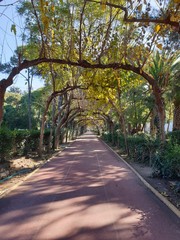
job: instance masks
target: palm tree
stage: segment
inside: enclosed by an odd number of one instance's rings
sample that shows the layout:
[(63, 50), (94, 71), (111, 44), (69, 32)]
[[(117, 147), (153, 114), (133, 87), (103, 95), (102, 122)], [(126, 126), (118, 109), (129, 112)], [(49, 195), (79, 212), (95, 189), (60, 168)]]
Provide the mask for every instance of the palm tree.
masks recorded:
[(172, 70), (171, 75), (171, 79), (172, 95), (174, 107), (173, 118), (173, 130), (180, 130), (180, 81), (179, 83), (180, 75), (180, 60), (173, 64), (171, 70)]

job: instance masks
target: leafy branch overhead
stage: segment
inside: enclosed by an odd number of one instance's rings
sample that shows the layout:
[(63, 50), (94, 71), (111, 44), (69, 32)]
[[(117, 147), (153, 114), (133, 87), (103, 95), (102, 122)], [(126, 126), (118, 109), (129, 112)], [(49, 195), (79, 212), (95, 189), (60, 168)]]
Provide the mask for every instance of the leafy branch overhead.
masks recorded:
[[(136, 1), (131, 0), (127, 1), (127, 4), (120, 5), (118, 1), (114, 0), (110, 2), (106, 1), (86, 0), (89, 2), (97, 3), (101, 4), (104, 10), (106, 6), (116, 8), (122, 10), (124, 13), (123, 21), (129, 23), (139, 23), (146, 24), (153, 23), (158, 24), (169, 25), (174, 28), (174, 30), (179, 32), (180, 34), (180, 14), (179, 12), (180, 8), (180, 4), (179, 0), (173, 0), (169, 2), (169, 3), (164, 10), (163, 7), (163, 1), (145, 1), (147, 0), (142, 1), (138, 1), (138, 3), (136, 3)], [(152, 13), (154, 9), (155, 11), (155, 6), (157, 10), (155, 17)], [(124, 5), (128, 5), (125, 8)]]
[[(119, 78), (113, 75), (114, 72), (123, 71), (130, 72), (137, 75), (139, 78), (143, 78), (153, 95), (160, 121), (160, 135), (163, 142), (165, 139), (164, 129), (165, 115), (164, 93), (170, 76), (166, 67), (166, 75), (155, 76), (162, 73), (154, 67), (160, 67), (159, 64), (152, 66), (150, 72), (150, 63), (154, 63), (155, 53), (163, 54), (164, 58), (163, 61), (170, 65), (178, 58), (179, 38), (179, 3), (175, 1), (120, 1), (115, 0), (109, 1), (83, 0), (79, 1), (72, 0), (68, 1), (48, 0), (32, 1), (24, 1), (18, 4), (18, 12), (25, 20), (25, 30), (23, 34), (24, 45), (18, 47), (16, 58), (16, 62), (9, 71), (8, 77), (0, 81), (1, 98), (0, 115), (2, 121), (4, 96), (7, 88), (12, 85), (15, 77), (24, 69), (36, 66), (37, 70), (47, 81), (51, 83), (53, 92), (57, 91), (57, 88), (64, 87), (66, 80), (62, 79), (60, 84), (61, 77), (69, 66), (79, 70), (74, 75), (74, 83), (80, 81), (83, 86), (87, 86), (88, 79), (88, 71), (94, 73), (94, 78), (98, 73), (98, 69), (103, 71), (110, 70), (109, 78), (113, 78), (121, 86)], [(121, 95), (121, 87), (117, 87), (117, 92), (109, 91), (110, 95), (107, 95), (104, 100), (100, 93), (98, 98), (107, 104), (111, 103), (114, 108), (118, 107), (113, 102), (116, 98), (112, 97), (113, 94), (118, 94), (120, 102)], [(92, 88), (95, 86), (103, 92), (102, 89), (107, 87), (105, 79), (99, 77), (95, 83), (91, 78)], [(17, 36), (19, 31), (17, 27), (14, 23), (11, 27), (11, 31)], [(117, 114), (124, 124), (124, 110), (122, 105), (122, 114), (117, 110)], [(5, 64), (1, 64), (1, 68), (5, 69)], [(139, 119), (137, 113), (135, 118)], [(66, 78), (70, 75), (66, 74)]]

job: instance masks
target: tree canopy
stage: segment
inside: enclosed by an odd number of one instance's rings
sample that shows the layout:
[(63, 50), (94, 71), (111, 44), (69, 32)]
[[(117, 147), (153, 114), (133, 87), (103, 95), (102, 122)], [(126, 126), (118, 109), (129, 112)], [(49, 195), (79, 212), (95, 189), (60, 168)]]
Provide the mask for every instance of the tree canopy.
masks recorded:
[[(7, 87), (11, 86), (16, 75), (26, 68), (35, 68), (37, 73), (43, 77), (51, 89), (45, 110), (45, 115), (54, 99), (61, 96), (67, 111), (64, 115), (68, 119), (75, 118), (79, 121), (85, 118), (88, 122), (98, 118), (102, 126), (102, 121), (109, 122), (118, 121), (121, 131), (126, 134), (129, 124), (131, 132), (141, 130), (149, 117), (154, 113), (154, 118), (158, 118), (158, 129), (160, 140), (165, 141), (164, 127), (166, 116), (167, 106), (165, 93), (171, 89), (175, 90), (174, 85), (178, 81), (172, 75), (172, 66), (179, 58), (179, 10), (180, 4), (178, 0), (134, 1), (122, 1), (70, 0), (65, 1), (57, 0), (48, 0), (35, 1), (31, 0), (17, 3), (17, 10), (24, 20), (24, 31), (22, 35), (23, 45), (18, 46), (14, 55), (9, 63), (1, 63), (0, 69), (9, 73), (8, 78), (0, 80), (0, 118), (2, 123), (4, 98)], [(12, 23), (11, 32), (17, 35), (16, 23)], [(176, 93), (172, 102), (177, 103), (177, 97), (179, 93)], [(54, 124), (58, 124), (54, 114)], [(180, 104), (176, 104), (177, 109)]]

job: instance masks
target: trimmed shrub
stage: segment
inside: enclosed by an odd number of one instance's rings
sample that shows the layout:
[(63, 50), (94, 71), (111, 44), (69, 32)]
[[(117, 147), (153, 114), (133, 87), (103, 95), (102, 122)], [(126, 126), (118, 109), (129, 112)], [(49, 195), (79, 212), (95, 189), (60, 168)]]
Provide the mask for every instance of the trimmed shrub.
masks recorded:
[(2, 127), (1, 129), (0, 127), (0, 162), (2, 162), (8, 159), (10, 156), (12, 152), (13, 144), (13, 140), (14, 136), (12, 132), (13, 131), (11, 131), (7, 128), (6, 127)]
[(24, 150), (26, 140), (29, 134), (29, 131), (27, 130), (14, 130), (13, 132), (14, 136), (13, 149), (13, 154), (14, 156), (18, 155), (22, 155)]
[[(29, 153), (36, 152), (38, 151), (39, 142), (40, 132), (39, 130), (34, 130), (28, 131), (30, 130), (14, 130), (12, 131), (6, 127), (2, 127), (4, 128), (0, 128), (0, 162), (9, 159), (10, 157), (20, 155), (20, 156), (25, 155)], [(46, 130), (44, 134), (44, 145), (48, 147), (49, 141), (50, 131)]]
[(128, 138), (128, 144), (129, 148), (130, 156), (133, 160), (138, 162), (147, 163), (151, 166), (152, 166), (155, 156), (156, 153), (160, 146), (160, 144), (159, 140), (154, 138), (147, 134), (136, 134), (138, 135), (130, 136)]
[[(32, 131), (28, 131), (28, 134), (25, 141), (24, 151), (24, 155), (28, 155), (26, 154), (33, 152), (38, 152), (39, 144), (40, 135), (40, 131), (38, 130), (30, 130)], [(44, 145), (47, 146), (48, 146), (49, 142), (50, 131), (48, 130), (47, 129), (44, 133)]]

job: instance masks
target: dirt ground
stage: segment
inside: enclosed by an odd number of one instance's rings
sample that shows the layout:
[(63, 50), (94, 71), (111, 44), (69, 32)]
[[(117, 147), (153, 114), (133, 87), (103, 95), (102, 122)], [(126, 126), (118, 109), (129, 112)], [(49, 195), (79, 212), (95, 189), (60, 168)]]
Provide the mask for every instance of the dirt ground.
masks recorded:
[[(41, 160), (37, 157), (31, 157), (29, 156), (28, 158), (22, 157), (16, 158), (9, 161), (9, 167), (7, 164), (5, 165), (0, 164), (0, 169), (5, 168), (9, 171), (9, 173), (7, 177), (3, 179), (0, 180), (0, 198), (7, 194), (13, 187), (23, 182), (27, 179), (28, 175), (36, 169), (40, 167), (47, 161), (49, 161), (48, 159), (52, 157), (52, 154), (44, 156)], [(174, 187), (177, 183), (176, 181), (172, 181), (164, 179), (154, 178), (152, 176), (152, 169), (142, 164), (135, 163), (129, 162), (140, 174), (148, 182), (165, 197), (175, 206), (180, 210), (180, 194), (175, 191)]]
[(175, 180), (170, 180), (158, 178), (152, 177), (152, 168), (149, 167), (142, 164), (132, 163), (131, 164), (137, 172), (139, 172), (141, 176), (143, 176), (146, 181), (152, 186), (160, 193), (170, 201), (174, 206), (180, 210), (180, 193), (176, 192), (175, 188), (177, 184), (177, 181)]
[(4, 164), (0, 164), (0, 169), (1, 171), (5, 170), (6, 175), (8, 171), (8, 175), (0, 180), (0, 198), (6, 194), (15, 186), (25, 181), (28, 175), (35, 170), (43, 165), (51, 155), (47, 155), (40, 159), (37, 157), (21, 157), (9, 160), (8, 163)]

